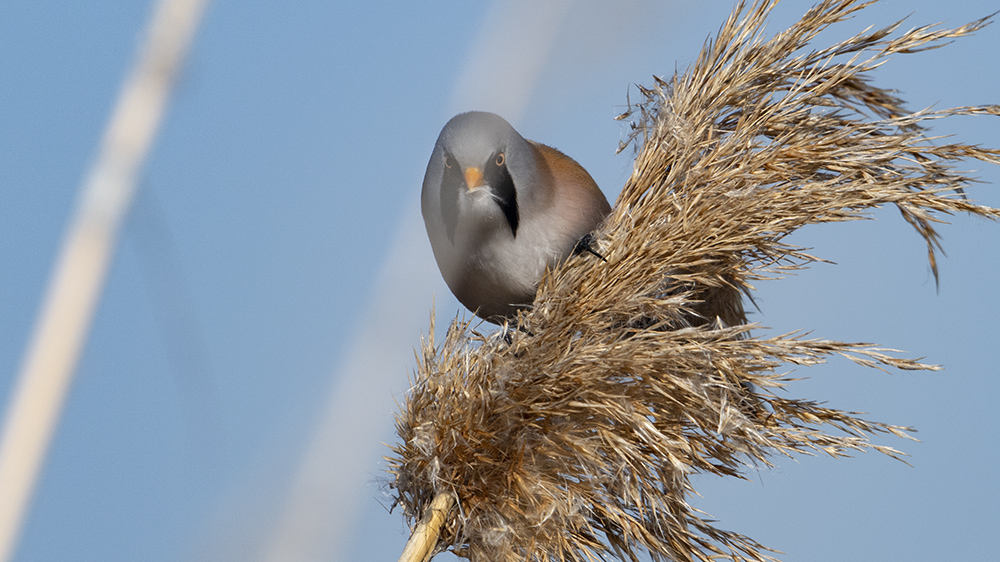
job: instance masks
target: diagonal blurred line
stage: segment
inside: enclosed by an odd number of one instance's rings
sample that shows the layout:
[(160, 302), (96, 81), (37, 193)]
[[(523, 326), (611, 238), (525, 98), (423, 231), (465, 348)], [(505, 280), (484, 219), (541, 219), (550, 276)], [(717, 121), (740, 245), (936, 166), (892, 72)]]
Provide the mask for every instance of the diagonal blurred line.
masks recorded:
[[(412, 361), (412, 346), (404, 344), (426, 327), (427, 311), (423, 307), (436, 286), (438, 275), (424, 235), (417, 197), (419, 178), (414, 182), (414, 195), (374, 285), (373, 300), (369, 303), (349, 352), (337, 372), (323, 411), (295, 475), (281, 522), (263, 558), (268, 561), (295, 562), (315, 560), (345, 560), (362, 498), (366, 497), (366, 483), (372, 480), (370, 461), (383, 446), (378, 440), (388, 429), (381, 422), (386, 412), (393, 410), (392, 387)], [(484, 16), (479, 42), (470, 51), (453, 93), (447, 117), (456, 112), (472, 109), (495, 111), (516, 124), (530, 99), (572, 1), (566, 0), (539, 3), (531, 0), (497, 0)]]
[(124, 86), (101, 142), (98, 156), (82, 185), (78, 201), (52, 275), (29, 346), (7, 410), (0, 439), (0, 562), (11, 559), (37, 479), (69, 388), (113, 254), (117, 235), (134, 193), (137, 178), (163, 116), (168, 98), (206, 3), (206, 0), (162, 0), (156, 7), (135, 65)]
[(178, 256), (174, 238), (164, 210), (155, 190), (144, 187), (136, 193), (126, 228), (125, 240), (132, 242), (138, 256), (152, 303), (167, 359), (172, 371), (175, 385), (184, 397), (185, 413), (185, 432), (191, 461), (204, 469), (222, 452), (222, 427), (219, 413), (222, 409), (215, 374), (197, 309), (191, 295), (189, 282)]

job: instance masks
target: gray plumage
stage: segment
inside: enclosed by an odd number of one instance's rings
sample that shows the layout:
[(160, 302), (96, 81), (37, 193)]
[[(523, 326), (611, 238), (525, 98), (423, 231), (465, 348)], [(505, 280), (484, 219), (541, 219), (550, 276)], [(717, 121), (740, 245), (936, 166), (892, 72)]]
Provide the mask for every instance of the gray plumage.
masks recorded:
[(497, 323), (515, 316), (518, 309), (531, 306), (538, 283), (545, 272), (571, 253), (579, 240), (594, 229), (610, 211), (610, 206), (592, 178), (578, 163), (555, 149), (523, 138), (502, 118), (492, 113), (470, 112), (453, 117), (441, 131), (428, 165), (422, 188), (422, 213), (435, 257), (446, 283), (462, 304), (484, 319)]

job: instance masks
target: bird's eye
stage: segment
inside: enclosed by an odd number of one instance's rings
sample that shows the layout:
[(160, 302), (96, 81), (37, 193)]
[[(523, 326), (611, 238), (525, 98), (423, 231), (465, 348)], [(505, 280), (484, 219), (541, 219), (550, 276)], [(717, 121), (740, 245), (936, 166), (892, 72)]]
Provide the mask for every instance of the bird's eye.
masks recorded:
[(504, 165), (505, 161), (505, 155), (502, 151), (496, 155), (495, 162), (496, 166), (501, 167)]
[(445, 167), (449, 169), (453, 168), (454, 164), (452, 157), (450, 155), (446, 155), (444, 162)]

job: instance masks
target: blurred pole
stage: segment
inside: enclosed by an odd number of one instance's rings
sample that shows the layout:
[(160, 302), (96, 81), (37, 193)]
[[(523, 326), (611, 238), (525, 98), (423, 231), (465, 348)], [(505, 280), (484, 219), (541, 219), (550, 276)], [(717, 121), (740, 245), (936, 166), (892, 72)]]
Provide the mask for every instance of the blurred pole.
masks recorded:
[(207, 0), (162, 0), (157, 5), (131, 74), (125, 83), (102, 140), (96, 160), (82, 184), (77, 205), (61, 249), (5, 416), (0, 437), (0, 562), (11, 560), (28, 510), (28, 506), (61, 411), (111, 262), (118, 231), (131, 202), (139, 173), (162, 118), (170, 92)]

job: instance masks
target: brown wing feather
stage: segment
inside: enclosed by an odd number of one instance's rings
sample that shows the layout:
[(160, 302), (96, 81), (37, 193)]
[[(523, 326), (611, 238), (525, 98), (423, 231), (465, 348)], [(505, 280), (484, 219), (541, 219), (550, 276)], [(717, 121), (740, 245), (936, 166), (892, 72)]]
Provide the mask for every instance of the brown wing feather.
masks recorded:
[(592, 229), (612, 210), (605, 196), (591, 176), (582, 166), (573, 159), (555, 148), (533, 141), (529, 141), (550, 172), (554, 187), (553, 192), (555, 197), (562, 201), (573, 203), (583, 212), (587, 214), (588, 231)]

